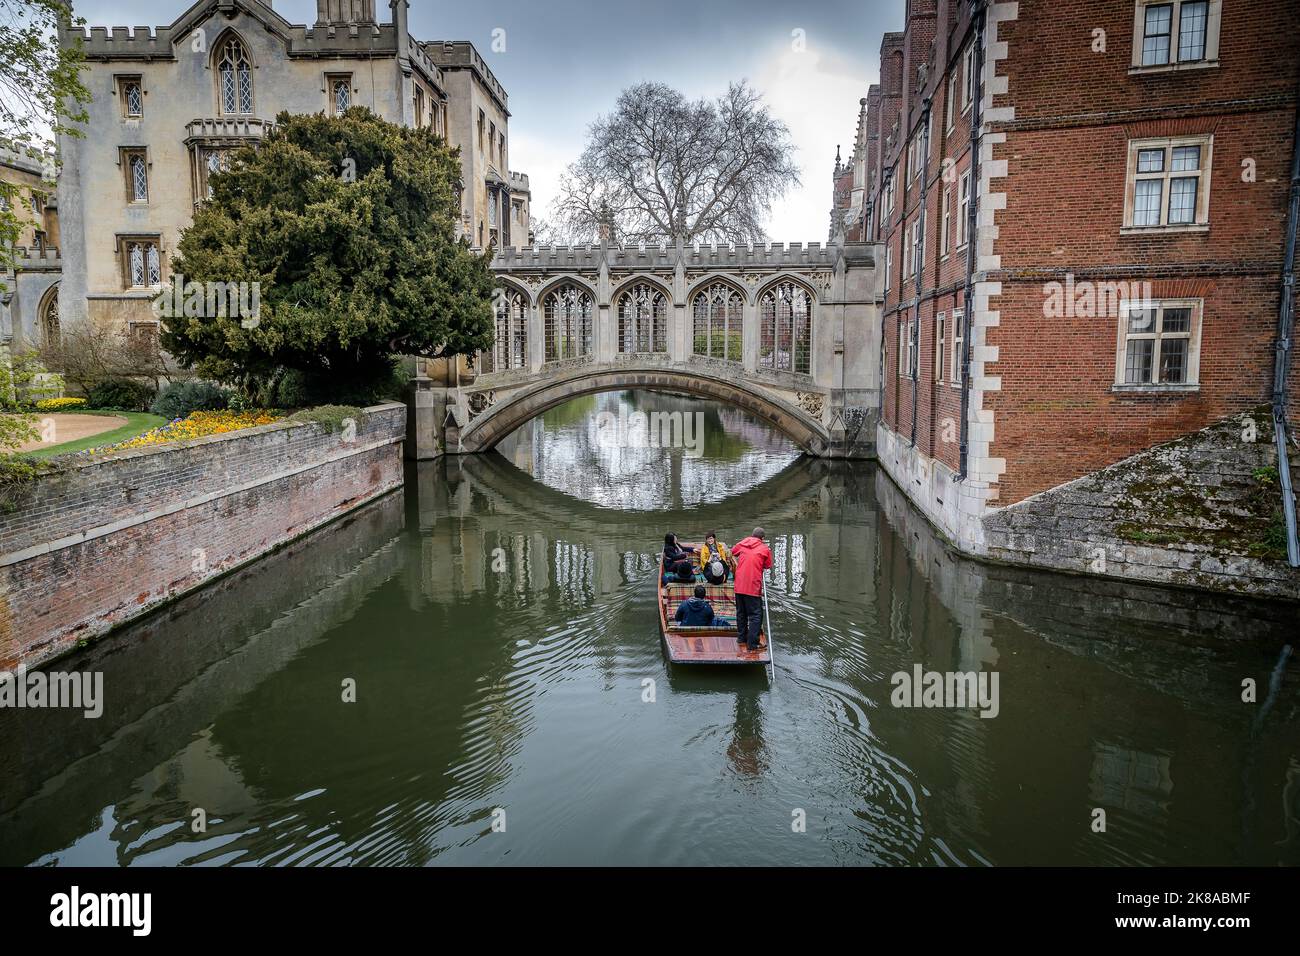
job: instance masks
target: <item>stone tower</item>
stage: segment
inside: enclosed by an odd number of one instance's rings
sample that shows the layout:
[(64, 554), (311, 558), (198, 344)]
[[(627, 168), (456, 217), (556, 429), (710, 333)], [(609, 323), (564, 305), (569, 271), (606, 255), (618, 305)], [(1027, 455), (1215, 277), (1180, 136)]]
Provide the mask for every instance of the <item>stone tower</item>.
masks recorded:
[(375, 24), (375, 0), (317, 0), (318, 13), (317, 25), (328, 25)]

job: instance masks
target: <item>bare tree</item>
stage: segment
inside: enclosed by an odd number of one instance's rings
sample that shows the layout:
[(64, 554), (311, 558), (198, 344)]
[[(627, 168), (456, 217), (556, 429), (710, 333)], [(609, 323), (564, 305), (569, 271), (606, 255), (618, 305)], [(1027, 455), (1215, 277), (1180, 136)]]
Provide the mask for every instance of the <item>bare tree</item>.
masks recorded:
[(661, 83), (642, 83), (622, 91), (612, 114), (598, 118), (590, 130), (590, 139), (579, 160), (570, 166), (562, 181), (554, 213), (566, 232), (595, 237), (606, 224), (616, 238), (629, 241), (668, 239), (679, 235), (688, 241), (763, 241), (765, 223), (773, 202), (800, 181), (788, 127), (770, 115), (759, 94), (741, 81), (716, 100), (687, 101), (681, 93)]

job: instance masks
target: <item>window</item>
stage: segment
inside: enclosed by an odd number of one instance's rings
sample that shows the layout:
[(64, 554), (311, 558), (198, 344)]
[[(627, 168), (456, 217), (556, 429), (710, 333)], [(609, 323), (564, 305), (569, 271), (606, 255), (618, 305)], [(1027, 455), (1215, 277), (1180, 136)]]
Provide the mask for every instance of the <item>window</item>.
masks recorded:
[(1139, 386), (1181, 386), (1198, 384), (1201, 300), (1163, 300), (1121, 303), (1116, 375), (1116, 385)]
[(948, 254), (951, 236), (951, 188), (944, 188), (942, 195), (942, 202), (943, 206), (941, 224), (940, 258), (945, 258)]
[(501, 170), (504, 171), (507, 169), (506, 160), (506, 140), (504, 132), (499, 134), (499, 165)]
[(480, 109), (478, 113), (477, 130), (477, 136), (478, 148), (480, 152), (484, 152), (484, 141), (486, 117), (484, 112)]
[(936, 314), (935, 325), (934, 383), (940, 383), (945, 379), (943, 374), (945, 358), (946, 326), (946, 315), (943, 311)]
[(711, 285), (696, 295), (693, 301), (693, 353), (727, 361), (740, 362), (743, 357), (743, 296), (729, 284), (719, 282)]
[(899, 336), (899, 355), (898, 378), (916, 378), (916, 353), (914, 340), (915, 322), (911, 320), (905, 321), (900, 319), (898, 324)]
[(130, 321), (128, 325), (128, 340), (131, 347), (139, 353), (156, 354), (159, 349), (159, 323), (154, 321)]
[(124, 286), (129, 289), (137, 288), (152, 288), (161, 285), (161, 269), (160, 242), (157, 237), (129, 237), (120, 240), (119, 245), (122, 257), (122, 262)]
[(666, 352), (667, 299), (660, 289), (647, 283), (638, 283), (619, 298), (618, 321), (618, 350), (622, 353), (649, 352)]
[(118, 78), (118, 87), (122, 106), (123, 116), (127, 118), (140, 118), (143, 114), (143, 93), (141, 79), (138, 75)]
[(548, 294), (544, 301), (544, 327), (545, 361), (552, 361), (588, 355), (592, 353), (593, 299), (589, 292), (571, 284), (566, 284)]
[(352, 78), (351, 74), (326, 74), (326, 87), (328, 95), (330, 114), (337, 116), (343, 113), (351, 106)]
[(810, 374), (812, 297), (802, 285), (787, 281), (771, 287), (760, 299), (760, 322), (759, 367)]
[(950, 372), (951, 384), (955, 386), (961, 386), (961, 368), (964, 357), (963, 352), (964, 330), (964, 309), (955, 309), (952, 314), (952, 320), (951, 325), (952, 349), (950, 365)]
[(40, 194), (33, 190), (30, 194), (29, 198), (31, 210), (34, 216), (40, 217), (43, 213), (43, 198)]
[(886, 268), (884, 280), (884, 290), (887, 294), (889, 292), (893, 267), (893, 260), (892, 245), (888, 245), (888, 237), (886, 240)]
[(122, 150), (122, 164), (125, 176), (127, 202), (138, 203), (144, 203), (148, 201), (148, 164), (146, 151), (142, 149)]
[(46, 244), (47, 238), (45, 232), (39, 229), (33, 231), (32, 247), (38, 255), (43, 255), (46, 249)]
[(495, 333), (492, 351), (483, 355), (483, 367), (485, 372), (493, 372), (528, 368), (527, 328), (529, 308), (521, 292), (506, 289), (506, 295), (496, 297), (495, 320)]
[(963, 62), (962, 112), (965, 113), (973, 103), (977, 81), (975, 74), (976, 64), (976, 49), (973, 43), (965, 51)]
[(241, 40), (232, 36), (219, 45), (217, 53), (217, 68), (219, 88), (219, 100), (223, 114), (242, 115), (253, 114), (253, 102), (251, 64)]
[(965, 246), (968, 240), (967, 234), (968, 230), (970, 195), (970, 174), (969, 170), (963, 173), (959, 181), (957, 235), (957, 249)]
[(919, 275), (924, 266), (924, 252), (922, 240), (924, 214), (923, 212), (913, 224), (911, 238), (911, 253), (912, 271), (919, 279)]
[(494, 156), (497, 137), (495, 122), (489, 123), (489, 133), (487, 141), (488, 155), (489, 161), (494, 161), (496, 156)]
[(1125, 227), (1133, 229), (1208, 226), (1209, 179), (1211, 164), (1212, 136), (1129, 141), (1128, 186), (1125, 207)]
[(43, 344), (48, 348), (58, 348), (61, 344), (61, 329), (59, 313), (58, 292), (58, 286), (56, 285), (47, 292), (40, 311), (40, 320)]
[(1217, 65), (1222, 0), (1137, 0), (1135, 11), (1132, 70), (1140, 72), (1146, 70), (1168, 70)]
[(958, 69), (954, 68), (954, 70), (950, 76), (947, 87), (947, 94), (945, 106), (946, 110), (946, 117), (945, 130), (952, 131), (954, 127), (954, 104), (957, 94), (957, 83), (960, 74)]
[(212, 195), (211, 175), (228, 170), (230, 163), (230, 152), (224, 149), (209, 148), (198, 151), (199, 197), (203, 199), (210, 199)]
[(413, 103), (414, 121), (416, 128), (422, 128), (425, 123), (425, 96), (423, 88), (419, 84), (415, 84), (413, 94)]

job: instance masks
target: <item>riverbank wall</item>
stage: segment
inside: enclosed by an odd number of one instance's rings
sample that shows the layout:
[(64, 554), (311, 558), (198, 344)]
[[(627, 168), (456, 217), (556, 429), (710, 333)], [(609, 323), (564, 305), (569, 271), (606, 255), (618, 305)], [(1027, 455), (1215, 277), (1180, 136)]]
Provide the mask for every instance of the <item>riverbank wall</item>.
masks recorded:
[(87, 640), (96, 638), (268, 553), (402, 485), (407, 406), (394, 403), (365, 408), (354, 427), (332, 428), (324, 423), (278, 423), (175, 445), (134, 450), (60, 466), (25, 489), (15, 512), (0, 516), (0, 669), (43, 664)]
[[(950, 513), (965, 491), (937, 462), (925, 468), (906, 443), (882, 425), (880, 465), (952, 546), (970, 556), (991, 561), (1083, 575), (1300, 602), (1300, 570), (1286, 563), (1276, 454), (1268, 408), (1260, 407), (1138, 454), (1063, 485), (1001, 508), (965, 509), (958, 523)], [(1292, 474), (1300, 467), (1300, 453), (1292, 453)]]

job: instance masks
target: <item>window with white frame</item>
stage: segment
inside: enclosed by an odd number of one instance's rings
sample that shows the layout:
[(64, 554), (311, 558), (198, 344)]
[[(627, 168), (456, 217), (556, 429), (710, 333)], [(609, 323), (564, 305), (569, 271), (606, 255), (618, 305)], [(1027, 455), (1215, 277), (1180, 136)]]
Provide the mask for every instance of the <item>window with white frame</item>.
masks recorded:
[[(331, 115), (337, 116), (342, 114), (351, 106), (352, 80), (352, 74), (326, 74), (326, 87)], [(421, 125), (421, 117), (417, 112), (417, 126)]]
[(946, 312), (940, 312), (936, 314), (935, 325), (934, 381), (938, 383), (944, 380), (945, 345), (946, 341)]
[(218, 98), (223, 115), (253, 114), (253, 96), (251, 62), (242, 42), (236, 36), (228, 36), (219, 44), (216, 55), (218, 86)]
[(951, 336), (952, 342), (951, 359), (949, 365), (950, 383), (955, 386), (960, 386), (961, 367), (963, 359), (964, 321), (964, 309), (955, 309), (952, 314), (951, 326), (952, 330)]
[(954, 127), (955, 114), (954, 105), (957, 93), (957, 84), (959, 77), (959, 70), (955, 69), (950, 76), (947, 87), (947, 94), (945, 107), (946, 111), (946, 118), (945, 129), (950, 132)]
[(1120, 386), (1186, 386), (1199, 384), (1199, 348), (1202, 300), (1157, 300), (1120, 303), (1115, 385)]
[(1218, 0), (1137, 0), (1135, 8), (1132, 69), (1136, 71), (1205, 67), (1217, 64), (1222, 1)]
[(942, 204), (940, 258), (946, 257), (949, 249), (951, 234), (951, 209), (952, 203), (951, 188), (945, 188), (942, 193)]
[(149, 194), (147, 153), (144, 149), (138, 150), (123, 150), (122, 154), (123, 164), (126, 180), (127, 201), (134, 203), (143, 203), (148, 202)]
[(910, 359), (908, 354), (910, 347), (910, 335), (907, 328), (908, 324), (899, 317), (898, 323), (898, 352), (897, 377), (901, 379), (907, 378), (910, 367)]
[(1159, 139), (1131, 140), (1129, 144), (1128, 167), (1128, 183), (1125, 206), (1125, 227), (1142, 229), (1146, 228), (1208, 226), (1209, 184), (1213, 136)]
[(911, 272), (919, 274), (924, 265), (924, 256), (921, 237), (923, 215), (912, 224), (911, 239)]
[(893, 257), (892, 246), (887, 244), (886, 249), (886, 267), (884, 279), (884, 290), (887, 294), (889, 292), (893, 267)]
[(957, 249), (965, 246), (968, 240), (968, 229), (970, 194), (970, 174), (969, 170), (960, 177), (958, 194)]

